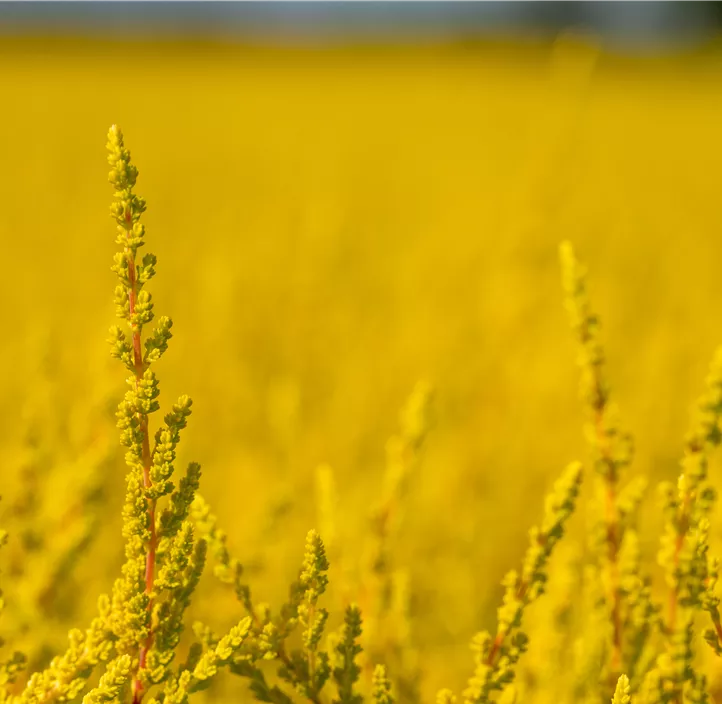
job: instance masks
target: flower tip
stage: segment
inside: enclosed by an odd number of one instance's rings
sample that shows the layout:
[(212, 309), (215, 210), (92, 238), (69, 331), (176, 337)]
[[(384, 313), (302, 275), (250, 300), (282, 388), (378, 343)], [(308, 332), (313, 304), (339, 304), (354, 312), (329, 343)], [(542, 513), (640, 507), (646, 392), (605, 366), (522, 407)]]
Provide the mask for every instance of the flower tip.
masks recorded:
[(122, 131), (117, 124), (112, 124), (108, 131), (108, 139), (110, 143), (115, 145), (122, 144), (123, 138)]

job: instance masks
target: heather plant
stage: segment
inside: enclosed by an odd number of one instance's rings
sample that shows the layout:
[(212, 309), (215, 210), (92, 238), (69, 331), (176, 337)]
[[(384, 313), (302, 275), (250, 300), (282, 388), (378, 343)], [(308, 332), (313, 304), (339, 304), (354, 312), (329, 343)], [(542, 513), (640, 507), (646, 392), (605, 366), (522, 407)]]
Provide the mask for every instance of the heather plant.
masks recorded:
[[(97, 544), (110, 492), (109, 479), (114, 471), (115, 444), (111, 440), (111, 416), (88, 399), (89, 412), (79, 419), (86, 429), (76, 439), (64, 415), (56, 412), (64, 407), (61, 396), (47, 378), (41, 378), (23, 410), (24, 431), (23, 449), (14, 468), (18, 483), (12, 500), (0, 503), (0, 521), (15, 538), (6, 554), (6, 598), (13, 607), (6, 612), (3, 627), (4, 636), (16, 643), (21, 643), (31, 668), (35, 667), (61, 646), (69, 627), (77, 618), (82, 599), (82, 575), (77, 574), (76, 566)], [(72, 486), (67, 486), (68, 473), (75, 477)], [(98, 400), (102, 408), (106, 399), (103, 391)]]
[[(585, 430), (598, 478), (587, 513), (587, 548), (581, 556), (577, 552), (554, 572), (558, 576), (569, 573), (551, 597), (556, 605), (544, 628), (558, 632), (551, 655), (557, 674), (541, 680), (557, 686), (556, 701), (600, 701), (600, 692), (615, 690), (614, 701), (657, 702), (708, 701), (707, 684), (695, 646), (698, 637), (696, 615), (706, 611), (711, 622), (703, 632), (704, 638), (719, 655), (719, 602), (715, 592), (718, 564), (709, 554), (709, 516), (715, 497), (707, 472), (710, 451), (719, 443), (720, 411), (720, 352), (715, 353), (706, 385), (685, 443), (681, 473), (676, 486), (665, 482), (660, 487), (665, 520), (658, 560), (665, 576), (666, 598), (654, 592), (651, 573), (643, 564), (637, 525), (645, 484), (643, 477), (634, 477), (625, 484), (623, 471), (631, 464), (631, 436), (621, 428), (619, 411), (613, 403), (607, 378), (598, 317), (591, 310), (585, 271), (568, 243), (562, 244), (561, 255), (566, 302), (577, 341), (581, 381), (581, 396), (589, 419)], [(571, 653), (572, 678), (565, 676), (569, 664), (562, 660)], [(576, 605), (570, 594), (577, 592)], [(568, 633), (573, 633), (571, 648)]]
[[(225, 534), (206, 501), (199, 495), (200, 465), (191, 461), (180, 479), (176, 478), (176, 452), (193, 405), (190, 398), (182, 395), (153, 431), (154, 415), (160, 411), (160, 385), (154, 366), (167, 350), (173, 322), (166, 316), (155, 319), (154, 303), (147, 286), (155, 275), (156, 256), (140, 252), (145, 245), (144, 200), (134, 192), (138, 173), (119, 129), (113, 126), (108, 134), (110, 181), (115, 190), (111, 213), (116, 225), (116, 244), (120, 247), (112, 268), (119, 282), (115, 290), (116, 311), (125, 328), (114, 326), (110, 332), (111, 354), (126, 367), (128, 388), (116, 414), (121, 443), (126, 447), (126, 493), (123, 508), (124, 562), (110, 594), (98, 597), (97, 614), (85, 630), (71, 629), (67, 649), (29, 677), (19, 690), (15, 684), (26, 658), (16, 652), (3, 664), (0, 685), (2, 701), (20, 703), (82, 700), (86, 704), (117, 701), (180, 704), (208, 687), (221, 669), (246, 679), (256, 700), (286, 704), (300, 697), (318, 704), (330, 696), (337, 704), (356, 704), (364, 699), (360, 691), (363, 620), (361, 608), (353, 600), (346, 604), (340, 629), (326, 633), (329, 612), (320, 604), (327, 587), (329, 563), (321, 536), (313, 529), (308, 533), (302, 566), (290, 589), (287, 602), (277, 611), (254, 600), (240, 561), (230, 555)], [(382, 656), (407, 679), (419, 671), (402, 667), (404, 636), (379, 630), (394, 613), (403, 624), (403, 598), (392, 568), (390, 547), (400, 522), (402, 498), (428, 430), (429, 387), (419, 385), (402, 415), (402, 431), (388, 442), (385, 488), (373, 513), (366, 582), (358, 594), (369, 610), (372, 640), (366, 645), (371, 659)], [(547, 561), (574, 507), (581, 475), (580, 465), (572, 464), (547, 499), (543, 523), (534, 530), (521, 572), (509, 572), (495, 638), (484, 632), (475, 638), (476, 668), (463, 697), (469, 702), (486, 702), (514, 679), (514, 666), (525, 649), (526, 635), (520, 629), (525, 608), (543, 592)], [(188, 611), (208, 558), (214, 562), (214, 575), (233, 590), (240, 608), (238, 622), (223, 635), (196, 621), (183, 660), (180, 656)], [(394, 688), (385, 663), (377, 663), (370, 668), (370, 697), (380, 704), (395, 702)], [(418, 699), (409, 681), (399, 692), (403, 702)], [(268, 661), (277, 663), (275, 675), (267, 672)], [(447, 689), (438, 698), (453, 699)], [(327, 493), (332, 476), (326, 471)]]
[(388, 440), (386, 447), (386, 465), (380, 497), (369, 518), (368, 543), (363, 554), (361, 573), (356, 579), (360, 589), (359, 600), (364, 616), (363, 661), (367, 680), (375, 673), (373, 663), (383, 659), (395, 674), (395, 682), (400, 698), (408, 702), (420, 702), (421, 671), (418, 654), (413, 637), (413, 625), (410, 618), (408, 566), (394, 563), (399, 559), (398, 536), (403, 528), (404, 504), (409, 485), (417, 478), (424, 443), (431, 427), (433, 389), (426, 383), (422, 382), (417, 385), (400, 414), (400, 431)]
[(632, 437), (621, 427), (619, 410), (613, 402), (605, 369), (605, 358), (600, 336), (599, 320), (592, 310), (586, 283), (586, 272), (576, 259), (570, 244), (565, 242), (560, 249), (566, 305), (578, 346), (578, 362), (581, 373), (580, 393), (588, 419), (585, 432), (590, 447), (592, 465), (598, 478), (590, 511), (586, 588), (596, 593), (590, 604), (592, 613), (596, 610), (599, 627), (590, 629), (584, 638), (584, 648), (595, 655), (590, 661), (600, 668), (600, 681), (615, 682), (622, 672), (634, 679), (640, 669), (643, 673), (650, 637), (657, 622), (657, 607), (651, 602), (650, 579), (640, 563), (637, 527), (640, 504), (645, 486), (645, 479), (638, 476), (623, 484), (625, 471), (632, 461)]
[[(178, 448), (194, 404), (182, 395), (160, 421), (158, 363), (170, 346), (173, 324), (169, 316), (156, 317), (149, 285), (156, 273), (157, 257), (145, 251), (144, 201), (135, 191), (138, 173), (118, 127), (109, 130), (107, 145), (118, 251), (114, 258), (116, 312), (123, 325), (110, 328), (111, 355), (125, 367), (127, 388), (115, 415), (127, 466), (122, 518), (123, 563), (109, 593), (98, 596), (96, 614), (84, 628), (71, 628), (67, 646), (48, 661), (43, 652), (57, 645), (38, 636), (31, 653), (15, 652), (19, 632), (40, 630), (70, 581), (79, 557), (97, 535), (110, 461), (108, 444), (91, 445), (73, 500), (59, 517), (47, 511), (54, 467), (33, 451), (24, 470), (22, 487), (2, 521), (20, 537), (10, 571), (0, 572), (9, 605), (0, 596), (0, 628), (11, 646), (0, 660), (0, 703), (33, 704), (51, 702), (179, 704), (204, 697), (221, 673), (242, 678), (254, 700), (281, 704), (307, 700), (313, 704), (416, 703), (424, 700), (422, 654), (415, 642), (409, 571), (400, 546), (409, 487), (421, 480), (421, 460), (431, 424), (431, 386), (419, 383), (402, 411), (400, 429), (387, 443), (384, 481), (370, 513), (365, 549), (351, 554), (339, 538), (335, 476), (328, 465), (317, 468), (318, 529), (308, 530), (300, 566), (283, 603), (278, 609), (259, 599), (212, 506), (200, 493), (201, 467), (194, 461), (178, 472)], [(631, 435), (625, 430), (608, 381), (599, 321), (592, 309), (585, 271), (567, 242), (561, 248), (564, 292), (577, 347), (591, 467), (596, 480), (590, 488), (582, 545), (559, 546), (580, 498), (582, 463), (570, 462), (546, 497), (540, 522), (529, 530), (529, 543), (519, 568), (505, 574), (495, 629), (479, 631), (472, 641), (473, 663), (460, 697), (464, 704), (522, 701), (676, 704), (709, 701), (707, 677), (697, 652), (700, 619), (707, 619), (701, 635), (716, 656), (722, 655), (722, 629), (716, 592), (719, 564), (710, 549), (711, 514), (716, 497), (708, 471), (711, 451), (722, 442), (722, 350), (715, 356), (685, 444), (679, 481), (661, 486), (664, 525), (658, 559), (664, 578), (664, 595), (655, 590), (652, 568), (645, 567), (638, 527), (645, 486), (643, 477), (626, 478), (633, 459)], [(221, 630), (191, 616), (203, 575), (209, 570), (234, 601), (233, 623)], [(327, 601), (333, 564), (338, 564), (340, 609), (330, 608)], [(438, 704), (459, 702), (456, 692), (444, 688), (436, 694)], [(546, 608), (535, 608), (544, 595)]]

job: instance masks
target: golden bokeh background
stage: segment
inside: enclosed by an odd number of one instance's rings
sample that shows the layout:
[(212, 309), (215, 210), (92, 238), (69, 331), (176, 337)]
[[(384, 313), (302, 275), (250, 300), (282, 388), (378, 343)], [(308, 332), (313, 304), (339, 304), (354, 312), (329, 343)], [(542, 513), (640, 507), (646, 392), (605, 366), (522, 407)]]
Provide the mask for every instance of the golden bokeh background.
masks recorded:
[[(104, 145), (108, 126), (119, 123), (140, 173), (137, 191), (147, 199), (147, 242), (159, 261), (152, 287), (157, 312), (174, 318), (174, 338), (158, 370), (165, 410), (181, 392), (194, 397), (194, 412), (179, 449), (181, 461), (196, 459), (203, 464), (202, 491), (218, 515), (258, 597), (278, 606), (301, 560), (305, 532), (318, 523), (315, 472), (321, 462), (332, 466), (338, 491), (338, 540), (353, 571), (368, 531), (368, 513), (383, 483), (386, 439), (397, 431), (399, 410), (419, 379), (435, 386), (434, 424), (408, 493), (396, 561), (409, 570), (413, 638), (420, 651), (427, 700), (441, 685), (460, 689), (473, 666), (467, 643), (476, 629), (493, 627), (502, 574), (520, 561), (529, 527), (542, 513), (542, 495), (568, 460), (586, 458), (573, 343), (562, 304), (557, 247), (566, 238), (589, 265), (593, 300), (602, 318), (614, 393), (638, 448), (633, 470), (657, 479), (674, 479), (691, 406), (703, 387), (706, 366), (722, 336), (722, 250), (719, 166), (722, 161), (722, 55), (714, 50), (657, 58), (613, 56), (589, 41), (565, 35), (553, 42), (485, 42), (448, 45), (262, 48), (228, 43), (3, 38), (0, 48), (0, 145), (3, 341), (0, 347), (0, 472), (4, 504), (20, 491), (23, 461), (40, 447), (54, 482), (44, 511), (69, 500), (92, 447), (107, 465), (109, 491), (99, 538), (76, 567), (83, 596), (72, 617), (81, 622), (93, 612), (97, 592), (109, 589), (121, 560), (122, 448), (117, 443), (111, 416), (123, 390), (124, 369), (107, 356), (107, 328), (114, 323), (112, 257), (115, 248)], [(221, 628), (238, 619), (238, 607), (208, 579), (193, 613)], [(653, 564), (658, 511), (650, 491), (644, 547)], [(232, 702), (247, 686), (237, 680), (223, 686)], [(329, 605), (337, 604), (332, 566)], [(582, 541), (577, 518), (570, 539)]]

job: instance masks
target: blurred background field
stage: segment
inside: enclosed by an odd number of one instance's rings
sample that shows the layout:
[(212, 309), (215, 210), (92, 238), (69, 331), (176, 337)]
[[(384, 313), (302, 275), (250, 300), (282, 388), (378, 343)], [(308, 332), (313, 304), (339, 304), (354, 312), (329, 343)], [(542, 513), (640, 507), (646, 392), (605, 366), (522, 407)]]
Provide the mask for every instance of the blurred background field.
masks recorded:
[[(165, 408), (183, 392), (196, 402), (179, 458), (203, 463), (202, 491), (217, 513), (259, 599), (279, 605), (301, 561), (305, 531), (318, 524), (315, 468), (325, 462), (333, 468), (338, 494), (337, 541), (351, 584), (369, 534), (369, 511), (384, 485), (385, 441), (398, 430), (400, 409), (419, 379), (434, 386), (433, 428), (410, 486), (394, 561), (408, 570), (412, 637), (420, 651), (426, 700), (442, 685), (459, 689), (473, 666), (467, 643), (476, 629), (493, 626), (502, 574), (520, 561), (528, 528), (542, 513), (542, 495), (568, 460), (586, 458), (573, 343), (563, 308), (557, 256), (558, 242), (569, 238), (590, 268), (592, 297), (603, 321), (614, 393), (638, 448), (633, 470), (658, 480), (676, 477), (685, 428), (715, 346), (722, 342), (721, 220), (718, 171), (722, 158), (722, 55), (715, 46), (633, 55), (616, 52), (588, 36), (443, 41), (268, 44), (196, 38), (8, 34), (0, 42), (0, 144), (3, 340), (0, 350), (0, 473), (4, 508), (23, 494), (23, 467), (36, 461), (54, 478), (41, 515), (55, 516), (92, 465), (102, 464), (105, 496), (100, 536), (77, 566), (76, 586), (86, 595), (69, 615), (51, 602), (44, 617), (56, 625), (60, 644), (69, 622), (81, 622), (94, 611), (96, 593), (109, 589), (121, 559), (120, 518), (124, 469), (112, 419), (125, 376), (103, 342), (114, 319), (111, 264), (114, 248), (104, 147), (108, 125), (121, 124), (140, 174), (137, 191), (147, 199), (147, 241), (160, 262), (153, 288), (157, 312), (174, 318), (174, 340), (158, 369)], [(238, 619), (238, 607), (208, 579), (193, 614), (220, 627)], [(644, 549), (651, 561), (657, 548), (654, 492), (650, 492)], [(329, 604), (338, 604), (341, 569), (332, 564)], [(247, 690), (244, 682), (226, 684), (229, 698)], [(581, 519), (575, 519), (572, 541), (581, 544)]]

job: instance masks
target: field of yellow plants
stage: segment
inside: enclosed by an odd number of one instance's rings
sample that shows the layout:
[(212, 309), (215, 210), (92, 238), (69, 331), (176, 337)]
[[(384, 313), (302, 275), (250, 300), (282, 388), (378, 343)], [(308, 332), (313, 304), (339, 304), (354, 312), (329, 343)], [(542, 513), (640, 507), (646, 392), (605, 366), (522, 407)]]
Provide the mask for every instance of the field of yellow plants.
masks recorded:
[[(503, 575), (522, 561), (529, 529), (544, 514), (543, 498), (569, 461), (581, 459), (586, 473), (578, 510), (552, 561), (548, 594), (529, 607), (526, 630), (531, 640), (514, 681), (519, 703), (609, 702), (581, 637), (560, 643), (552, 620), (575, 587), (568, 567), (583, 553), (587, 539), (586, 507), (594, 491), (576, 361), (578, 353), (564, 307), (558, 248), (567, 239), (588, 267), (591, 300), (601, 318), (608, 377), (625, 426), (635, 438), (635, 460), (627, 474), (651, 479), (641, 508), (640, 551), (662, 601), (665, 573), (656, 561), (663, 516), (654, 488), (659, 480), (676, 481), (690, 417), (722, 333), (722, 214), (718, 174), (722, 156), (722, 55), (715, 51), (665, 58), (615, 57), (593, 43), (563, 36), (556, 41), (389, 47), (264, 48), (232, 44), (3, 38), (0, 48), (0, 145), (3, 341), (0, 354), (0, 525), (11, 537), (0, 555), (0, 581), (6, 603), (0, 633), (40, 668), (65, 647), (70, 626), (84, 627), (96, 613), (96, 596), (110, 590), (124, 557), (121, 530), (125, 468), (114, 420), (126, 373), (107, 353), (108, 328), (114, 321), (113, 233), (104, 146), (109, 125), (121, 124), (140, 176), (149, 249), (159, 257), (153, 299), (174, 321), (172, 347), (157, 365), (165, 403), (187, 392), (195, 401), (178, 459), (202, 463), (202, 489), (256, 598), (278, 609), (303, 559), (306, 532), (319, 530), (331, 565), (325, 602), (335, 629), (349, 600), (362, 606), (366, 651), (386, 658), (400, 704), (431, 701), (440, 688), (463, 690), (475, 667), (468, 643), (479, 629), (494, 631)], [(223, 633), (244, 615), (232, 592), (206, 574), (188, 615)], [(207, 701), (251, 701), (246, 680), (231, 678), (216, 683)], [(710, 691), (722, 691), (722, 669), (699, 635), (695, 655), (707, 668)], [(415, 421), (425, 424), (412, 461), (399, 470), (394, 456)], [(722, 555), (722, 520), (713, 513), (709, 549)], [(720, 463), (712, 454), (709, 478), (722, 488)], [(361, 690), (368, 691), (372, 666), (363, 661)], [(387, 538), (379, 543), (379, 514), (387, 518)]]

